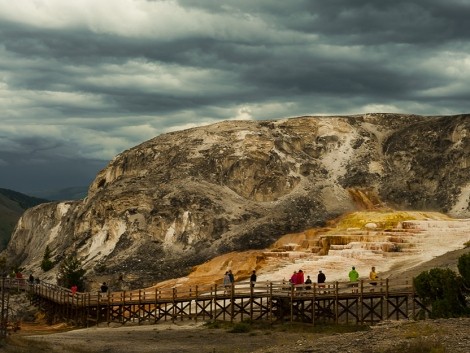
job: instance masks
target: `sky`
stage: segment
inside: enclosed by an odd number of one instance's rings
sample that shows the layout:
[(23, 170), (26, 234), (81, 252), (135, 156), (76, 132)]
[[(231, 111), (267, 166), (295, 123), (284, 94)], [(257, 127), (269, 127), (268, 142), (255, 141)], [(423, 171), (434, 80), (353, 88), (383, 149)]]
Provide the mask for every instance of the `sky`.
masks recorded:
[(25, 192), (88, 185), (113, 157), (125, 150), (163, 133), (229, 120), (263, 120), (309, 115), (337, 115), (388, 112), (427, 115), (448, 115), (469, 113), (470, 83), (470, 0), (233, 0), (167, 0), (0, 0), (0, 187)]

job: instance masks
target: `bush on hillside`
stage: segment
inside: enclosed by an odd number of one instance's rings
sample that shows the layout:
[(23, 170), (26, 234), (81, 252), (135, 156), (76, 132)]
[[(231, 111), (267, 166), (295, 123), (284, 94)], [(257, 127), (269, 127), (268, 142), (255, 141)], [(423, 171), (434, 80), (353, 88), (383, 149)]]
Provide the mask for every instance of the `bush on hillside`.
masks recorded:
[(459, 257), (458, 262), (458, 269), (461, 276), (462, 276), (463, 282), (468, 292), (470, 289), (470, 252), (468, 253), (463, 255)]
[(431, 307), (431, 317), (436, 318), (458, 317), (467, 314), (468, 310), (463, 292), (463, 282), (462, 277), (458, 276), (455, 272), (449, 269), (434, 268), (428, 271), (424, 271), (413, 280), (417, 295), (422, 299), (424, 305)]

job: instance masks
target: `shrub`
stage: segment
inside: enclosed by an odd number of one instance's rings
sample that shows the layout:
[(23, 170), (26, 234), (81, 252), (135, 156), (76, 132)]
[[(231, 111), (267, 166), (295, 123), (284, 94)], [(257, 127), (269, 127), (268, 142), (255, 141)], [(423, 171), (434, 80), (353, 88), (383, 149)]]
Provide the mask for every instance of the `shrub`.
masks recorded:
[(231, 330), (230, 330), (227, 332), (234, 333), (246, 333), (251, 331), (251, 326), (249, 323), (245, 322), (239, 322), (234, 325)]
[(458, 262), (458, 268), (459, 272), (462, 277), (463, 282), (467, 289), (470, 289), (470, 252), (468, 253), (463, 255), (459, 257)]
[(431, 317), (435, 318), (442, 317), (458, 317), (467, 313), (465, 298), (463, 295), (463, 285), (462, 278), (450, 269), (445, 269), (435, 268), (428, 271), (424, 271), (414, 279), (414, 284), (417, 294), (426, 306), (431, 306)]

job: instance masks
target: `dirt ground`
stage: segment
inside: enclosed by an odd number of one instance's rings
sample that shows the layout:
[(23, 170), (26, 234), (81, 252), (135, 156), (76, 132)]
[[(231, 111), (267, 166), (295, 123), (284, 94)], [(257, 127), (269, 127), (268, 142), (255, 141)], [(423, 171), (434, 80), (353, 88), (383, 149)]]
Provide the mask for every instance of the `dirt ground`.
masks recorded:
[[(223, 323), (219, 325), (209, 325), (202, 323), (160, 323), (156, 325), (128, 326), (119, 326), (109, 327), (105, 325), (93, 328), (69, 330), (65, 327), (59, 327), (49, 330), (45, 330), (40, 327), (26, 327), (24, 332), (11, 335), (9, 339), (10, 347), (6, 347), (5, 352), (25, 353), (44, 352), (95, 353), (99, 352), (116, 353), (120, 352), (139, 353), (155, 352), (176, 353), (208, 353), (251, 352), (273, 346), (281, 346), (304, 339), (306, 333), (298, 332), (286, 326), (289, 332), (283, 332), (276, 329), (271, 331), (268, 327), (258, 328), (250, 327), (249, 332), (235, 333), (230, 331), (238, 326)], [(51, 333), (55, 330), (64, 332)]]
[[(251, 326), (248, 332), (231, 332), (237, 325), (214, 328), (203, 324), (179, 324), (163, 323), (155, 325), (137, 326), (97, 327), (52, 333), (29, 328), (29, 332), (13, 334), (9, 339), (10, 344), (0, 348), (0, 352), (31, 353), (49, 352), (54, 353), (64, 352), (73, 353), (96, 353), (100, 352), (113, 353), (127, 352), (134, 353), (160, 352), (165, 353), (248, 353), (283, 353), (288, 352), (311, 353), (347, 352), (353, 353), (416, 352), (431, 352), (422, 350), (424, 346), (435, 348), (434, 352), (470, 353), (470, 318), (416, 321), (395, 321), (385, 322), (377, 326), (348, 328), (351, 332), (342, 332), (346, 328), (320, 328), (309, 325), (290, 324), (286, 323), (278, 325), (261, 327)], [(55, 330), (63, 330), (67, 327), (59, 327)]]

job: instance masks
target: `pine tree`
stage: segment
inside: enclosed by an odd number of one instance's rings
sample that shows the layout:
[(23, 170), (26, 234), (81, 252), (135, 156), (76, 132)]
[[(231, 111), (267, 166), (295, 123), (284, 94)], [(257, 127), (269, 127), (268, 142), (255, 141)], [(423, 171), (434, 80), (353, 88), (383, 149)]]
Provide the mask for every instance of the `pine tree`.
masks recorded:
[(84, 291), (84, 276), (86, 272), (82, 267), (81, 261), (73, 254), (68, 256), (61, 262), (58, 274), (58, 284), (66, 288), (70, 288), (74, 285), (78, 286), (78, 291)]
[(54, 264), (51, 259), (52, 255), (52, 253), (49, 247), (50, 246), (46, 246), (45, 253), (44, 251), (43, 259), (40, 266), (43, 271), (46, 272), (53, 268), (54, 266)]

